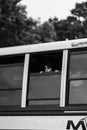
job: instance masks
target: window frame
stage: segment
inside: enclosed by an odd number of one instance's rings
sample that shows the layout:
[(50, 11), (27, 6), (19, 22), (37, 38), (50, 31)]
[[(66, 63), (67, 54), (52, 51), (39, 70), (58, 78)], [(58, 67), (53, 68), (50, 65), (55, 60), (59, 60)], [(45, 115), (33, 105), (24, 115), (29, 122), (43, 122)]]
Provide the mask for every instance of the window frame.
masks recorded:
[[(65, 109), (65, 103), (66, 99), (65, 94), (66, 96), (66, 84), (67, 76), (66, 78), (67, 74), (67, 65), (68, 61), (67, 63), (68, 59), (68, 49), (64, 50), (66, 49), (62, 49), (60, 50), (56, 50), (46, 51), (40, 52), (24, 53), (5, 55), (1, 55), (1, 57), (5, 57), (6, 55), (6, 57), (13, 56), (11, 57), (15, 56), (14, 57), (18, 55), (18, 56), (23, 55), (24, 55), (24, 65), (23, 76), (22, 87), (21, 102), (21, 106), (6, 106), (6, 109), (5, 107), (1, 107), (0, 110), (1, 111), (5, 111), (3, 112), (8, 111), (8, 112), (12, 111), (13, 114), (13, 111), (18, 112), (16, 111), (21, 111), (21, 108), (24, 112), (27, 111), (31, 111), (32, 108), (33, 113), (36, 109), (38, 112), (38, 110), (42, 111), (42, 109), (45, 113), (46, 109), (48, 111), (52, 110), (50, 111), (56, 110), (61, 111), (64, 107)], [(32, 107), (32, 105), (27, 106), (27, 94), (28, 84), (29, 72), (30, 54), (38, 53), (40, 54), (45, 53), (49, 52), (51, 52), (48, 54), (55, 52), (62, 52), (63, 56), (62, 54), (62, 60), (61, 75), (61, 79), (60, 94), (60, 103), (59, 107), (58, 105), (44, 105), (38, 107), (37, 105), (36, 105)], [(3, 110), (1, 109), (4, 108)], [(55, 73), (57, 73), (56, 71)], [(44, 108), (42, 107), (44, 106)]]
[[(0, 109), (5, 108), (3, 109), (8, 109), (12, 108), (12, 109), (16, 108), (20, 108), (21, 106), (21, 102), (22, 98), (21, 100), (22, 93), (22, 87), (23, 85), (21, 87), (21, 88), (17, 88), (9, 89), (10, 88), (4, 89), (0, 89), (0, 90), (4, 91), (4, 90), (8, 91), (9, 90), (13, 91), (14, 89), (14, 91), (19, 90), (21, 90), (20, 103), (20, 105), (0, 105)], [(17, 58), (18, 55), (18, 57), (22, 56), (23, 57), (23, 62), (25, 60), (25, 54), (13, 54), (15, 55), (11, 54), (13, 55), (1, 55), (0, 58), (3, 58), (1, 59), (6, 58), (13, 58), (11, 57)], [(22, 79), (23, 79), (24, 71), (25, 62), (21, 63), (22, 65), (23, 63), (23, 72)], [(20, 62), (17, 64), (15, 61), (12, 65), (13, 66), (17, 65), (18, 67), (20, 64)], [(7, 60), (5, 64), (8, 66), (9, 68), (10, 66), (11, 65), (9, 64), (8, 63), (8, 62)], [(0, 66), (3, 67), (4, 67), (4, 63), (3, 62)], [(23, 80), (22, 81), (22, 85), (23, 84)], [(10, 63), (12, 62), (9, 61), (9, 63)], [(7, 63), (7, 64), (6, 64), (6, 63)]]
[(24, 65), (23, 77), (22, 86), (22, 93), (21, 104), (21, 108), (25, 108), (27, 104), (27, 93), (28, 81), (28, 77), (29, 73), (28, 75), (29, 69), (29, 68), (30, 54), (28, 53), (25, 54)]
[[(57, 106), (57, 109), (65, 107), (65, 102), (66, 98), (65, 100), (66, 94), (66, 84), (67, 76), (66, 78), (67, 74), (67, 70), (68, 56), (68, 49), (64, 50), (66, 49), (63, 50), (62, 48), (62, 50), (58, 50), (54, 51), (55, 50), (41, 52), (37, 52), (29, 53), (29, 55), (34, 54), (38, 54), (49, 53), (49, 54), (54, 52), (58, 52), (56, 53), (61, 52), (62, 52), (63, 56), (62, 54), (62, 61), (61, 74), (61, 79), (60, 92), (60, 103), (58, 108)], [(27, 106), (27, 105), (26, 103), (26, 108), (29, 107), (27, 108), (31, 107), (31, 105)], [(44, 105), (43, 105), (39, 107), (38, 108), (38, 109), (43, 106), (45, 106), (46, 105)], [(37, 105), (33, 106), (35, 105), (32, 106), (35, 107), (36, 109)], [(50, 105), (47, 105), (46, 106), (47, 107)], [(27, 62), (30, 63), (30, 62), (31, 61)], [(28, 81), (27, 84), (29, 84)], [(29, 74), (28, 77), (29, 79)], [(52, 104), (51, 106), (53, 106)], [(30, 59), (30, 56), (29, 57)], [(27, 95), (26, 96), (27, 98)]]
[[(84, 51), (87, 51), (87, 48), (84, 49), (84, 48), (76, 48), (76, 49), (71, 49), (69, 50), (69, 56), (68, 56), (68, 66), (67, 67), (68, 67), (68, 70), (67, 70), (67, 84), (66, 84), (66, 102), (65, 103), (66, 108), (69, 107), (71, 110), (73, 110), (73, 108), (75, 109), (75, 108), (78, 108), (80, 110), (81, 107), (85, 106), (86, 108), (87, 104), (79, 104), (79, 103), (75, 104), (73, 103), (73, 104), (69, 103), (69, 95), (70, 95), (70, 82), (72, 82), (72, 81), (77, 81), (77, 80), (87, 80), (87, 77), (85, 78), (85, 77), (81, 77), (81, 78), (80, 77), (73, 78), (71, 77), (71, 78), (69, 77), (69, 72), (70, 72), (70, 57), (72, 55), (72, 52), (79, 52), (79, 51), (82, 51), (82, 53), (79, 53), (79, 54), (84, 54)], [(78, 108), (79, 106), (80, 108)], [(74, 107), (76, 107), (74, 108)], [(78, 54), (78, 53), (77, 53)], [(74, 55), (75, 55), (75, 54)]]

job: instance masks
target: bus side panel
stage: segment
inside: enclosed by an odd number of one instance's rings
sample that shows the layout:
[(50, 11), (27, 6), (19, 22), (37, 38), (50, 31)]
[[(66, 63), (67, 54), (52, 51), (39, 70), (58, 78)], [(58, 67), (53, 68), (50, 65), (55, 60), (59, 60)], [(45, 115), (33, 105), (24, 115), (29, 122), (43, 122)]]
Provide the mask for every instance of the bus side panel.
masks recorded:
[(87, 120), (86, 116), (72, 116), (68, 115), (70, 116), (66, 115), (68, 116), (1, 116), (0, 119), (0, 129), (11, 129), (11, 130), (15, 129), (19, 129), (22, 130), (20, 129), (26, 130), (24, 129), (33, 130), (52, 130), (50, 129), (55, 130), (75, 130), (73, 129), (82, 130), (84, 129), (85, 130), (87, 129), (86, 126), (87, 128), (86, 124)]

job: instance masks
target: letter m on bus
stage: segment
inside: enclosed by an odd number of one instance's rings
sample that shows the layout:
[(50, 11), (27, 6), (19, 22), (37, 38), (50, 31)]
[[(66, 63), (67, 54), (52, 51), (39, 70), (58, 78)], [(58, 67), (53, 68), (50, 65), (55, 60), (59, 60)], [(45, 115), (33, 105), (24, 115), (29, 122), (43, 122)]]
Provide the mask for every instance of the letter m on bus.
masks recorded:
[(68, 120), (66, 130), (86, 130), (86, 128), (85, 124), (83, 120), (81, 120), (75, 125), (72, 120)]

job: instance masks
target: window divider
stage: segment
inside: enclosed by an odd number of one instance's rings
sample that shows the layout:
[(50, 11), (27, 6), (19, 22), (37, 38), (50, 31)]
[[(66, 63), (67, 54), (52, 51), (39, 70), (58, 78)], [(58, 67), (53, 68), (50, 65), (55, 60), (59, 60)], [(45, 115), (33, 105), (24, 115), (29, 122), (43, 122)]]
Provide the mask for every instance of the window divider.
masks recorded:
[(63, 52), (62, 65), (62, 70), (61, 79), (61, 83), (60, 96), (60, 107), (65, 107), (65, 101), (66, 89), (66, 85), (67, 73), (67, 69), (68, 55), (68, 50), (64, 50)]
[(24, 108), (26, 107), (26, 103), (27, 93), (27, 88), (28, 78), (28, 74), (29, 64), (30, 54), (25, 54), (24, 68), (23, 72), (23, 76), (22, 89), (22, 94), (21, 103), (21, 107)]

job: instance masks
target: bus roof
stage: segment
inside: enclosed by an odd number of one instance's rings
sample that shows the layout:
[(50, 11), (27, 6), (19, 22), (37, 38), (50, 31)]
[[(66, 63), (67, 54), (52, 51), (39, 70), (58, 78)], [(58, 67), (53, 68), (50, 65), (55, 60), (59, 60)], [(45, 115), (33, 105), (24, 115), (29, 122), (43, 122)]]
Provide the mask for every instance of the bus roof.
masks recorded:
[(36, 44), (24, 45), (20, 46), (10, 47), (0, 48), (0, 55), (8, 55), (17, 54), (30, 53), (39, 52), (50, 51), (59, 50), (63, 50), (77, 48), (83, 48), (87, 47), (87, 38), (85, 38), (81, 39), (70, 40), (62, 41), (54, 42), (46, 43)]

